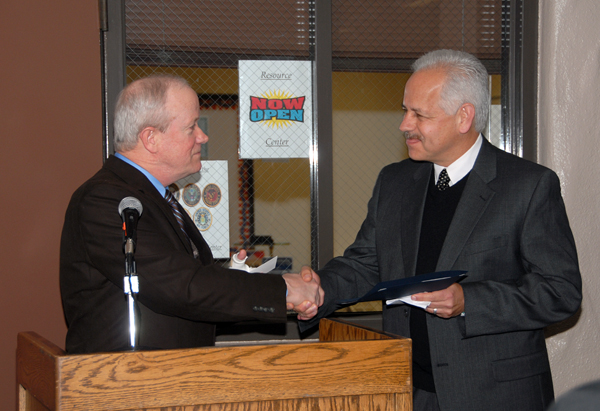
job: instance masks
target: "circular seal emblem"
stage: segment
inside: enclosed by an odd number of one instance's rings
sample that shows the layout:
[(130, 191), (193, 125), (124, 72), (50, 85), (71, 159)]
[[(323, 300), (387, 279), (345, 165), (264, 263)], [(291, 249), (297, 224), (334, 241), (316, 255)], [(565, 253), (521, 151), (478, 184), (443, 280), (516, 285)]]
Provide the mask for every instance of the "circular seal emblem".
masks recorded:
[(173, 183), (169, 185), (168, 188), (171, 193), (175, 198), (175, 199), (179, 201), (180, 195), (180, 190), (179, 186), (175, 183)]
[(201, 207), (194, 213), (193, 220), (196, 225), (200, 231), (205, 231), (209, 229), (212, 223), (212, 214), (208, 209)]
[(196, 184), (187, 184), (183, 190), (182, 198), (186, 205), (192, 207), (198, 204), (200, 200), (201, 196), (201, 192), (199, 188)]
[(210, 207), (214, 207), (220, 203), (221, 199), (221, 191), (219, 187), (215, 184), (210, 183), (206, 185), (203, 191), (202, 197), (205, 204)]

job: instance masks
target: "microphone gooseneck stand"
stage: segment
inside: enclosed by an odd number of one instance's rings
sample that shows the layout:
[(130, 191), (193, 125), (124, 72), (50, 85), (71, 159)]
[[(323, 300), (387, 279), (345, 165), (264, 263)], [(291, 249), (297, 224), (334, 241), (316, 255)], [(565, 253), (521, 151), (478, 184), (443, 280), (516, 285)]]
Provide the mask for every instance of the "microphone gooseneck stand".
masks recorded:
[(129, 313), (129, 323), (130, 345), (131, 349), (135, 351), (137, 344), (137, 331), (135, 315), (135, 307), (138, 291), (139, 293), (139, 284), (133, 252), (134, 252), (134, 244), (132, 238), (127, 238), (125, 245), (125, 266), (124, 287), (124, 291), (127, 296)]
[(136, 309), (137, 295), (139, 291), (139, 283), (134, 256), (137, 235), (136, 228), (139, 217), (142, 215), (143, 209), (141, 202), (136, 197), (124, 197), (118, 206), (118, 210), (123, 222), (123, 249), (125, 256), (124, 292), (127, 297), (129, 313), (129, 323), (130, 345), (131, 350), (136, 350), (139, 335), (136, 323)]

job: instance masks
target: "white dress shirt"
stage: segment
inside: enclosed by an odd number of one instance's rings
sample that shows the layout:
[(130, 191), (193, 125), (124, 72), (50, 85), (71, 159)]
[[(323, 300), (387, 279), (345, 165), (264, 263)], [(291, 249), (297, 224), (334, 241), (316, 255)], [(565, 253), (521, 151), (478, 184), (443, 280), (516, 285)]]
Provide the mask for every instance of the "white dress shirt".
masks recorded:
[(444, 168), (446, 170), (450, 179), (449, 187), (458, 182), (468, 174), (473, 167), (479, 153), (482, 143), (482, 135), (480, 134), (471, 148), (458, 159), (447, 167), (439, 166), (441, 165), (434, 164), (434, 173), (435, 183), (437, 183), (439, 175)]

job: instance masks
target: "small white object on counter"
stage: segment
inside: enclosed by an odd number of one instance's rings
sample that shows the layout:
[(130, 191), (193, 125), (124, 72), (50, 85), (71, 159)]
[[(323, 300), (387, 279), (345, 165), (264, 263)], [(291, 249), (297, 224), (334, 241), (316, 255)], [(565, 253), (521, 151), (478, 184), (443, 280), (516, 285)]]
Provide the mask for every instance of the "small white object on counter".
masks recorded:
[(245, 262), (248, 257), (244, 258), (243, 260), (239, 258), (238, 252), (232, 256), (230, 264), (230, 269), (236, 269), (244, 271), (251, 273), (267, 273), (273, 270), (276, 266), (277, 261), (277, 257), (274, 257), (265, 263), (257, 267), (249, 267)]

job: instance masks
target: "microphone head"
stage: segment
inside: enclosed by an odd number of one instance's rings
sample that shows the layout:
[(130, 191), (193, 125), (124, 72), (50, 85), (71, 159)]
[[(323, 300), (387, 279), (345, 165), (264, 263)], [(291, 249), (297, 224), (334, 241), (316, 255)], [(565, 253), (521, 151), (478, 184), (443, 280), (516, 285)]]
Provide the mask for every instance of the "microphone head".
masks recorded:
[(119, 214), (121, 215), (124, 210), (129, 208), (137, 210), (140, 217), (142, 214), (143, 208), (141, 203), (137, 198), (130, 196), (123, 198), (119, 204), (118, 209)]

